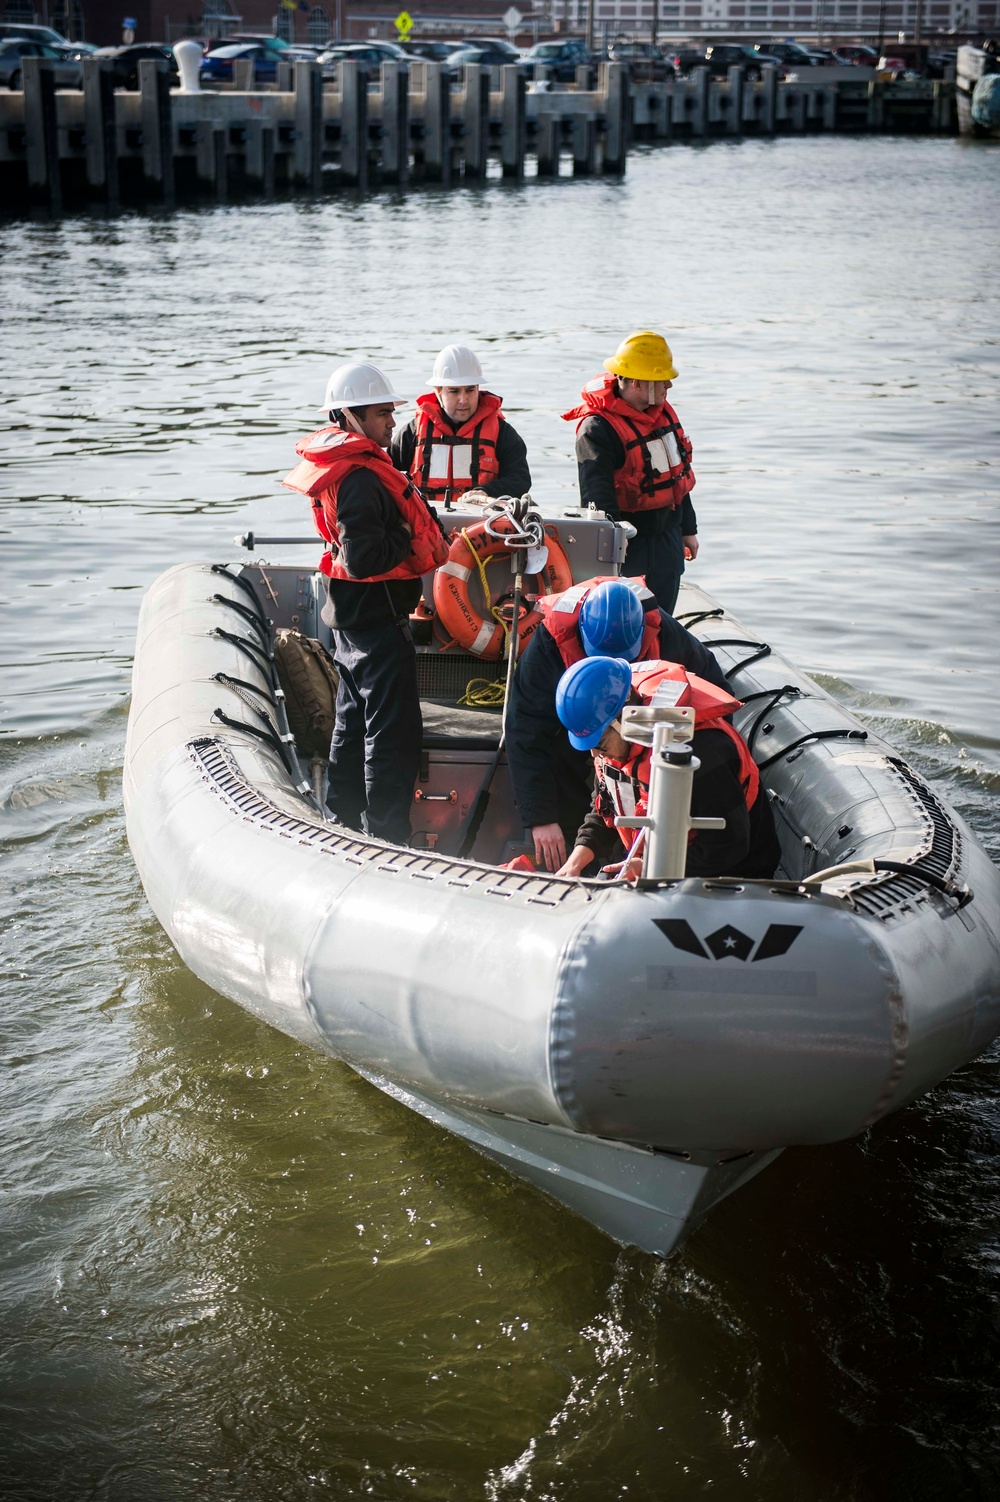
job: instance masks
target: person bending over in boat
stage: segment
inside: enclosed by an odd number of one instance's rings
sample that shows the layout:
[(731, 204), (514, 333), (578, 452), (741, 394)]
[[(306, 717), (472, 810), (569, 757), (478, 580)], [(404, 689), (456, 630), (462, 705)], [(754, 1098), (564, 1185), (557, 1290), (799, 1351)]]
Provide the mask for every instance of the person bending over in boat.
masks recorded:
[(686, 559), (698, 554), (697, 519), (689, 496), (695, 484), (691, 445), (666, 397), (677, 374), (669, 346), (661, 335), (646, 331), (630, 334), (604, 364), (606, 374), (589, 381), (581, 393), (581, 404), (562, 415), (566, 421), (577, 421), (576, 452), (582, 505), (604, 511), (613, 521), (623, 517), (635, 527), (637, 535), (629, 542), (623, 572), (630, 576), (643, 575), (664, 611), (673, 612)]
[(691, 815), (726, 819), (724, 830), (691, 831), (685, 875), (766, 878), (773, 876), (781, 854), (768, 799), (761, 787), (758, 771), (746, 742), (725, 717), (741, 706), (739, 700), (676, 663), (660, 661), (631, 665), (622, 658), (590, 657), (571, 666), (561, 678), (556, 698), (557, 712), (575, 749), (591, 752), (595, 773), (595, 801), (577, 833), (574, 847), (558, 875), (597, 874), (598, 867), (619, 858), (614, 870), (632, 879), (639, 874), (641, 863), (637, 858), (622, 872), (622, 847), (630, 848), (636, 832), (614, 828), (615, 816), (642, 816), (646, 813), (651, 749), (623, 739), (619, 715), (627, 702), (650, 702), (659, 690), (671, 703), (694, 706), (696, 723), (691, 747), (700, 764), (693, 777)]
[(501, 398), (482, 389), (483, 376), (479, 360), (469, 347), (450, 343), (437, 354), (429, 384), (431, 389), (417, 397), (417, 416), (392, 439), (391, 452), (395, 467), (408, 473), (428, 499), (449, 501), (474, 489), (496, 498), (505, 495), (519, 497), (529, 492), (531, 481), (524, 443), (501, 411)]
[(322, 615), (333, 628), (333, 654), (339, 674), (335, 727), (330, 752), (328, 805), (340, 823), (386, 840), (404, 844), (410, 837), (410, 807), (419, 770), (422, 730), (414, 649), (407, 621), (421, 594), (421, 577), (447, 558), (447, 545), (435, 515), (410, 480), (393, 466), (387, 451), (395, 424), (394, 409), (403, 404), (380, 371), (369, 363), (349, 363), (335, 369), (327, 384), (325, 407), (331, 422), (295, 445), (301, 461), (282, 483), (310, 497), (317, 531), (330, 545), (319, 565), (328, 580), (329, 602)]
[(515, 798), (525, 827), (531, 831), (536, 864), (553, 872), (565, 862), (567, 849), (590, 803), (592, 771), (589, 755), (573, 749), (555, 710), (557, 686), (565, 669), (586, 656), (611, 655), (634, 661), (672, 660), (725, 690), (727, 682), (714, 656), (700, 641), (660, 607), (641, 577), (626, 579), (590, 579), (559, 594), (537, 600), (544, 619), (529, 640), (516, 668), (507, 713), (505, 746)]

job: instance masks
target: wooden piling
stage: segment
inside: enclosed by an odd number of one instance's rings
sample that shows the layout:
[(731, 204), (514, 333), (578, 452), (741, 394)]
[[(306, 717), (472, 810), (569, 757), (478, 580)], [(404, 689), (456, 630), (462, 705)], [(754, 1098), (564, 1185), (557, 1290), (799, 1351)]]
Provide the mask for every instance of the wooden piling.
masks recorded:
[(538, 117), (536, 144), (538, 177), (558, 176), (561, 138), (561, 124), (558, 114), (551, 112), (546, 112)]
[(573, 116), (572, 125), (572, 136), (574, 176), (589, 176), (594, 174), (596, 169), (596, 134), (594, 121), (591, 116), (580, 113)]
[(340, 88), (340, 163), (342, 180), (363, 189), (368, 188), (368, 109), (367, 80), (356, 59), (347, 59), (338, 64)]
[(806, 120), (806, 95), (803, 89), (797, 88), (792, 95), (791, 104), (791, 118), (793, 129), (800, 132), (805, 130)]
[(501, 68), (502, 114), (502, 144), (501, 148), (502, 170), (504, 178), (523, 179), (526, 142), (526, 83), (524, 70), (517, 65), (506, 65)]
[(404, 185), (409, 181), (409, 101), (407, 72), (396, 62), (388, 60), (381, 64), (380, 78), (381, 88), (381, 175), (384, 180)]
[(627, 70), (621, 63), (601, 64), (599, 89), (605, 96), (607, 125), (604, 146), (604, 171), (616, 174), (625, 174), (630, 133), (632, 100)]
[(119, 187), (115, 93), (109, 58), (87, 57), (82, 62), (84, 118), (87, 185), (113, 209), (117, 207), (119, 200)]
[(61, 172), (59, 155), (53, 62), (48, 58), (25, 56), (21, 61), (23, 81), (23, 100), (29, 197), (46, 204), (53, 212), (59, 212), (62, 205)]
[(464, 91), (464, 170), (466, 178), (482, 180), (486, 177), (489, 143), (489, 70), (478, 64), (470, 64), (463, 67)]
[(837, 117), (837, 85), (826, 85), (823, 90), (823, 128), (831, 131), (836, 129)]
[(144, 183), (148, 190), (169, 205), (173, 204), (175, 197), (174, 154), (169, 67), (164, 59), (141, 59), (138, 67), (141, 101), (141, 121)]
[(743, 135), (743, 125), (744, 68), (738, 64), (728, 68), (728, 109), (726, 125), (726, 132), (730, 135)]
[(440, 63), (427, 61), (424, 65), (424, 112), (423, 173), (426, 180), (449, 185), (451, 178), (452, 154), (451, 150), (450, 79)]
[(274, 161), (275, 151), (275, 132), (273, 126), (260, 119), (253, 119), (247, 122), (244, 164), (244, 170), (247, 180), (255, 185), (266, 199), (273, 197), (275, 188)]
[[(317, 194), (320, 190), (324, 139), (323, 108), (323, 83), (320, 65), (314, 60), (299, 60), (294, 66), (295, 117), (294, 178), (295, 184)], [(365, 152), (367, 158), (367, 135), (366, 131)], [(367, 99), (367, 84), (364, 91)]]
[(763, 133), (773, 135), (775, 131), (776, 121), (778, 70), (775, 65), (771, 64), (762, 67), (762, 108), (760, 120), (760, 128)]
[(702, 66), (692, 70), (691, 76), (694, 82), (693, 93), (691, 125), (692, 134), (697, 137), (703, 137), (707, 134), (709, 89), (710, 80), (708, 67)]

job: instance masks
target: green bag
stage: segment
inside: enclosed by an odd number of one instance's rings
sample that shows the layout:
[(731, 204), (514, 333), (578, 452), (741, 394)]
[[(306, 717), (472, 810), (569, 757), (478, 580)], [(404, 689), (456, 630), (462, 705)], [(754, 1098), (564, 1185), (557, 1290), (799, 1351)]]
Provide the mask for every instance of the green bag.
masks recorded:
[(310, 760), (328, 760), (335, 719), (335, 708), (339, 677), (331, 656), (319, 642), (293, 629), (281, 628), (275, 634), (275, 661), (280, 682), (286, 697), (286, 709), (290, 728), (302, 756)]

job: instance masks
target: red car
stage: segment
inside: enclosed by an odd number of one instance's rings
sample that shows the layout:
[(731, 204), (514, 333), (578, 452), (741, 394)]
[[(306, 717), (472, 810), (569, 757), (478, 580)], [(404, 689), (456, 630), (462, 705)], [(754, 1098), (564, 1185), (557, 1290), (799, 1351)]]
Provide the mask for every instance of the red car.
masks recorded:
[(878, 54), (876, 49), (863, 44), (850, 44), (834, 48), (834, 53), (848, 63), (855, 65), (876, 67), (878, 63)]

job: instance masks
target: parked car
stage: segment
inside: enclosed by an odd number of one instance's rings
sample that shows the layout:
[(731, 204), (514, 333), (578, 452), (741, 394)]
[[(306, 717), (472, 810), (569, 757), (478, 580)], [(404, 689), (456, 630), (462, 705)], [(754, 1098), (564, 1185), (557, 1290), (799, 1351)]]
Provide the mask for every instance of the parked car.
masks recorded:
[(459, 68), (468, 64), (477, 64), (490, 68), (514, 65), (522, 61), (521, 55), (515, 51), (513, 56), (507, 51), (496, 48), (490, 40), (473, 45), (463, 46), (449, 55), (447, 61), (448, 67)]
[(836, 55), (851, 65), (868, 66), (876, 67), (878, 60), (878, 53), (876, 49), (861, 43), (841, 45), (833, 50)]
[(538, 43), (529, 49), (520, 59), (523, 65), (533, 69), (535, 64), (544, 66), (553, 82), (570, 83), (575, 81), (577, 67), (592, 65), (596, 58), (581, 38), (569, 38), (562, 41), (553, 41)]
[(675, 77), (675, 69), (673, 63), (665, 57), (661, 50), (649, 43), (637, 41), (613, 41), (609, 47), (608, 54), (611, 61), (622, 63), (628, 67), (630, 79), (637, 82), (649, 82), (662, 81)]
[(297, 60), (312, 60), (315, 53), (290, 47), (278, 52), (257, 42), (232, 44), (214, 49), (202, 57), (199, 67), (199, 75), (202, 82), (208, 84), (228, 82), (234, 78), (234, 65), (239, 60), (251, 60), (254, 64), (254, 79), (256, 83), (275, 82), (279, 62), (293, 62)]
[(362, 43), (340, 43), (326, 49), (318, 58), (325, 79), (335, 78), (337, 64), (345, 60), (357, 61), (361, 66), (361, 72), (367, 76), (378, 74), (384, 61), (392, 61), (400, 63), (407, 68), (411, 59), (401, 48), (391, 43), (371, 41)]
[(232, 32), (228, 36), (208, 39), (205, 44), (205, 51), (213, 51), (225, 46), (237, 45), (243, 43), (259, 44), (277, 53), (284, 53), (293, 45), (286, 40), (268, 33), (243, 32)]
[(791, 70), (820, 65), (824, 61), (810, 50), (797, 43), (789, 41), (763, 41), (754, 44), (754, 51), (768, 59), (780, 61), (786, 73)]
[(459, 44), (462, 48), (471, 47), (484, 47), (499, 53), (505, 54), (507, 62), (512, 63), (519, 61), (522, 55), (518, 48), (508, 40), (502, 38), (478, 36), (462, 38)]
[(746, 79), (757, 80), (761, 78), (763, 65), (775, 62), (780, 68), (781, 64), (778, 58), (766, 54), (744, 44), (713, 44), (706, 47), (705, 62), (713, 79), (725, 79), (730, 67), (738, 65), (744, 67)]
[(165, 44), (149, 43), (134, 43), (124, 46), (99, 48), (92, 56), (112, 59), (111, 72), (115, 89), (135, 90), (139, 88), (138, 73), (139, 63), (146, 59), (162, 59), (168, 62), (171, 87), (179, 86), (179, 74), (172, 49)]
[(22, 90), (23, 76), (23, 58), (39, 56), (52, 59), (55, 85), (59, 88), (79, 88), (82, 83), (82, 66), (79, 60), (67, 57), (61, 48), (44, 41), (14, 37), (0, 41), (0, 85), (16, 92)]
[(415, 40), (399, 44), (403, 51), (410, 57), (425, 61), (445, 62), (455, 50), (454, 42), (423, 40)]
[(23, 25), (15, 22), (2, 22), (0, 26), (0, 41), (8, 39), (19, 39), (39, 41), (55, 45), (63, 45), (67, 44), (67, 38), (49, 26), (30, 24)]
[(676, 73), (685, 76), (695, 68), (704, 65), (705, 57), (703, 49), (694, 47), (688, 47), (680, 46), (668, 55)]

